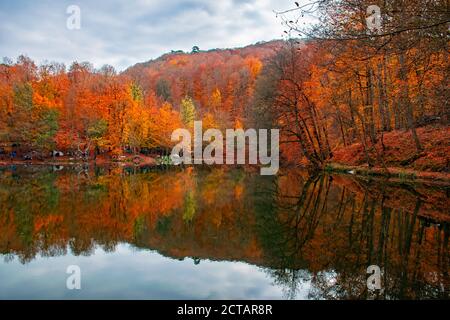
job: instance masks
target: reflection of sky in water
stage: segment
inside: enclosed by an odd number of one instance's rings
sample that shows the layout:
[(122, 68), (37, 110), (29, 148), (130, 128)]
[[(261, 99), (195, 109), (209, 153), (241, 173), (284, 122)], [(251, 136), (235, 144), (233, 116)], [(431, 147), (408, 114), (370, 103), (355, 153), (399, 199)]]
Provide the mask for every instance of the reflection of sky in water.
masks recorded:
[[(73, 298), (198, 299), (270, 299), (274, 298), (327, 299), (371, 299), (367, 294), (367, 266), (375, 263), (386, 270), (383, 280), (385, 298), (402, 299), (448, 298), (448, 244), (449, 230), (446, 213), (448, 196), (445, 189), (421, 188), (416, 193), (400, 187), (381, 184), (365, 185), (359, 180), (327, 175), (307, 180), (301, 171), (289, 171), (275, 180), (239, 170), (195, 170), (133, 173), (126, 170), (109, 173), (102, 168), (82, 176), (72, 169), (55, 173), (47, 169), (19, 167), (15, 172), (4, 171), (0, 176), (0, 209), (0, 232), (0, 263), (0, 298)], [(82, 291), (66, 290), (66, 267), (73, 264), (82, 267)], [(203, 260), (198, 266), (194, 257), (206, 257), (215, 261)], [(433, 202), (427, 202), (416, 194), (427, 194)], [(180, 261), (169, 257), (193, 257)], [(121, 242), (111, 253), (108, 249)], [(436, 220), (423, 219), (438, 215)]]
[[(218, 262), (203, 260), (196, 266), (191, 258), (180, 261), (164, 257), (153, 251), (143, 251), (137, 250), (125, 244), (117, 245), (115, 252), (107, 253), (101, 249), (96, 249), (95, 254), (88, 256), (75, 256), (71, 254), (58, 257), (39, 257), (24, 265), (16, 259), (7, 263), (2, 260), (0, 264), (0, 299), (188, 299), (283, 299), (283, 294), (281, 288), (277, 287), (262, 268), (239, 262)], [(79, 265), (81, 269), (81, 290), (66, 290), (66, 268), (70, 265)], [(305, 283), (299, 293), (297, 298), (303, 299), (307, 298), (309, 284)]]

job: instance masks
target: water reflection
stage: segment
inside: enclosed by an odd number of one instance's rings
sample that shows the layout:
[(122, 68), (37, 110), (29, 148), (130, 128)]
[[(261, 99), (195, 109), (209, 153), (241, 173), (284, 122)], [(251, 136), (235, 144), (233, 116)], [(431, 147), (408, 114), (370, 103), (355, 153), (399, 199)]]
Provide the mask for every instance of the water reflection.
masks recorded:
[[(132, 268), (145, 258), (140, 254), (126, 254), (119, 249), (126, 243), (142, 251), (155, 250), (165, 263), (151, 272), (160, 274), (158, 291), (129, 292), (129, 297), (156, 298), (158, 292), (165, 298), (206, 298), (210, 297), (241, 298), (273, 298), (280, 289), (284, 298), (366, 299), (371, 297), (366, 285), (368, 265), (378, 265), (383, 269), (382, 286), (384, 290), (376, 297), (390, 299), (449, 298), (449, 189), (418, 186), (401, 186), (337, 176), (322, 176), (311, 178), (300, 171), (289, 170), (276, 177), (265, 177), (243, 169), (231, 170), (212, 168), (159, 171), (144, 169), (103, 168), (99, 167), (69, 168), (16, 167), (0, 169), (0, 252), (4, 258), (0, 274), (0, 292), (13, 289), (15, 284), (5, 285), (8, 274), (19, 270), (16, 276), (25, 279), (33, 270), (24, 270), (17, 266), (17, 260), (26, 265), (41, 262), (44, 257), (85, 257), (93, 267), (99, 265), (99, 251), (112, 254), (121, 273), (121, 282), (127, 289), (137, 273)], [(221, 279), (197, 292), (183, 293), (168, 290), (168, 279), (183, 272), (176, 267), (184, 258), (189, 258), (191, 267), (182, 269), (191, 280), (179, 281), (180, 291), (192, 286), (191, 279), (206, 280), (206, 275), (194, 271), (206, 264), (215, 264), (214, 270), (237, 270), (242, 263), (249, 269), (231, 284), (210, 270), (208, 284), (214, 275)], [(239, 293), (229, 291), (229, 287), (244, 283), (250, 276), (264, 272), (269, 281), (259, 278), (259, 285), (254, 282)], [(271, 294), (255, 296), (251, 290), (265, 290)], [(51, 272), (41, 276), (52, 277)], [(212, 286), (216, 295), (211, 294)]]

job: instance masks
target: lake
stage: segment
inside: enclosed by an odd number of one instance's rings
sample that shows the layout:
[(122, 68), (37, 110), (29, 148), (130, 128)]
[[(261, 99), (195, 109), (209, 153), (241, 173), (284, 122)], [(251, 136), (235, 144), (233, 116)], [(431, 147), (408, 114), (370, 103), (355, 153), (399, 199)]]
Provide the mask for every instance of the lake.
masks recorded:
[[(344, 175), (323, 175), (311, 178), (303, 170), (282, 169), (278, 176), (260, 176), (259, 171), (248, 168), (178, 168), (165, 170), (148, 168), (10, 166), (0, 168), (0, 299), (374, 299), (448, 299), (450, 294), (449, 213), (449, 187), (381, 181)], [(372, 291), (367, 289), (368, 266), (379, 266), (381, 290)], [(68, 290), (68, 266), (79, 266), (81, 290)]]

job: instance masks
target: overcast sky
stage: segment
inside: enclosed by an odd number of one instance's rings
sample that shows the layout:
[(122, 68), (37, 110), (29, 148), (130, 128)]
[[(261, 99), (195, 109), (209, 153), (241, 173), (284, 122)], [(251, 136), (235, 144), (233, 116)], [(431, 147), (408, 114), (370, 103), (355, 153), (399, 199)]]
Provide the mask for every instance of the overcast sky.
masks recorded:
[[(21, 54), (25, 54), (37, 62), (52, 61), (63, 62), (68, 65), (73, 61), (89, 61), (97, 68), (109, 63), (120, 71), (133, 64), (155, 58), (172, 50), (190, 51), (195, 44), (202, 49), (238, 47), (261, 41), (281, 38), (284, 29), (272, 10), (287, 10), (295, 5), (293, 0), (109, 0), (64, 1), (18, 0), (12, 1), (0, 0), (0, 57), (9, 57), (14, 60)], [(69, 30), (66, 26), (67, 19), (70, 15), (65, 12), (70, 5), (78, 5), (81, 10), (81, 28), (77, 30)]]

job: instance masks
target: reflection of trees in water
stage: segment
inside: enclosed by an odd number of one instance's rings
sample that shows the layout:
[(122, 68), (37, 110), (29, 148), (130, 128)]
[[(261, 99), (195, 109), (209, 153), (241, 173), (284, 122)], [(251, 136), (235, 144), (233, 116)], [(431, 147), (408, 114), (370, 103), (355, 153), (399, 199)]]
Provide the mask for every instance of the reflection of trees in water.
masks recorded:
[[(21, 250), (18, 254), (20, 260), (26, 261), (35, 255), (34, 243), (39, 242), (42, 256), (49, 256), (55, 253), (63, 252), (64, 249), (54, 244), (49, 238), (49, 233), (43, 233), (36, 239), (34, 238), (35, 214), (43, 212), (48, 214), (54, 210), (58, 203), (60, 195), (58, 189), (54, 186), (55, 174), (49, 171), (39, 172), (31, 171), (28, 177), (27, 183), (23, 183), (21, 176), (13, 169), (11, 172), (4, 173), (3, 177), (0, 181), (0, 225), (6, 226), (14, 223), (14, 229), (9, 232), (3, 232), (0, 236), (0, 241), (1, 247), (10, 245), (8, 237), (13, 233), (17, 236), (24, 245), (25, 250)], [(42, 199), (42, 201), (36, 201), (36, 199)]]
[(367, 298), (366, 268), (373, 264), (383, 267), (383, 298), (448, 297), (449, 284), (448, 219), (446, 215), (448, 196), (442, 191), (431, 189), (400, 188), (327, 175), (309, 178), (294, 170), (277, 177), (264, 177), (241, 170), (212, 169), (157, 172), (139, 172), (127, 170), (97, 168), (84, 174), (64, 170), (56, 173), (48, 170), (24, 173), (7, 171), (0, 174), (0, 250), (6, 260), (16, 256), (24, 263), (33, 259), (38, 253), (46, 256), (64, 255), (69, 250), (78, 255), (91, 255), (98, 246), (112, 252), (119, 242), (128, 242), (140, 248), (155, 248), (162, 254), (179, 259), (194, 257), (197, 263), (201, 259), (240, 261), (265, 266), (276, 284), (284, 288), (286, 298), (295, 298), (300, 291), (307, 291), (310, 298)]
[(287, 298), (296, 298), (300, 286), (311, 287), (308, 294), (310, 298), (343, 299), (341, 298), (363, 299), (373, 296), (367, 290), (366, 281), (367, 277), (366, 270), (369, 265), (378, 265), (383, 269), (382, 284), (384, 291), (377, 294), (378, 298), (449, 298), (449, 249), (448, 245), (449, 231), (448, 223), (444, 222), (437, 226), (419, 216), (424, 200), (413, 192), (409, 192), (415, 196), (404, 201), (416, 201), (412, 211), (387, 207), (386, 202), (396, 192), (391, 188), (385, 190), (380, 186), (381, 191), (375, 194), (372, 189), (374, 185), (354, 182), (360, 188), (356, 191), (335, 183), (329, 175), (313, 178), (303, 178), (289, 173), (289, 179), (280, 178), (264, 185), (259, 190), (255, 200), (258, 220), (258, 229), (267, 264), (273, 266), (267, 271), (274, 279), (275, 283), (283, 287)]
[[(8, 209), (0, 213), (0, 253), (9, 259), (16, 256), (24, 263), (31, 261), (38, 253), (53, 256), (66, 254), (68, 250), (77, 255), (91, 255), (98, 246), (107, 251), (114, 251), (118, 243), (127, 242), (139, 247), (157, 249), (170, 256), (198, 256), (209, 259), (211, 253), (217, 254), (216, 259), (236, 259), (245, 257), (244, 248), (250, 252), (255, 246), (254, 232), (249, 232), (249, 221), (254, 217), (244, 204), (246, 173), (242, 170), (180, 170), (139, 172), (132, 170), (94, 168), (81, 176), (76, 170), (68, 169), (47, 174), (45, 169), (32, 174), (22, 167), (15, 183), (10, 173), (0, 175), (0, 186), (9, 186), (0, 190), (0, 206)], [(50, 196), (55, 189), (59, 197), (53, 202)], [(34, 210), (28, 210), (28, 203), (33, 203)], [(23, 211), (27, 219), (19, 220)], [(20, 210), (24, 205), (27, 210)]]
[(191, 223), (195, 215), (196, 211), (196, 204), (193, 191), (188, 191), (185, 196), (184, 202), (184, 206), (183, 219), (186, 223)]
[(305, 271), (308, 267), (308, 263), (302, 255), (302, 248), (313, 236), (319, 220), (326, 207), (326, 197), (331, 184), (331, 179), (324, 177), (309, 178), (303, 183), (300, 176), (291, 176), (290, 178), (299, 184), (303, 184), (302, 192), (298, 195), (286, 194), (276, 179), (270, 181), (270, 186), (256, 192), (257, 199), (255, 207), (258, 223), (258, 231), (261, 235), (260, 240), (267, 258), (267, 263), (275, 268), (267, 270), (274, 279), (274, 283), (283, 287), (286, 298), (295, 298), (301, 284), (311, 280), (311, 274)]
[(65, 255), (70, 250), (73, 254), (88, 256), (94, 253), (95, 248), (100, 246), (107, 252), (114, 251), (118, 242), (129, 241), (138, 238), (146, 229), (146, 223), (160, 213), (183, 203), (179, 195), (181, 191), (173, 192), (172, 188), (177, 186), (177, 172), (168, 173), (150, 172), (144, 175), (120, 170), (95, 169), (85, 174), (79, 174), (77, 169), (54, 172), (49, 168), (19, 167), (17, 172), (8, 170), (0, 174), (0, 245), (0, 251), (9, 261), (16, 255), (23, 264), (31, 261), (38, 254), (45, 256)]

